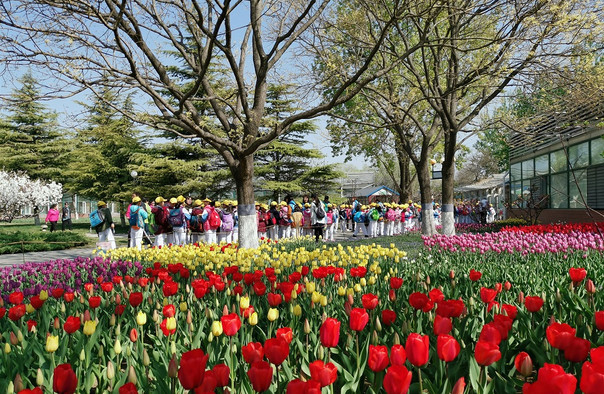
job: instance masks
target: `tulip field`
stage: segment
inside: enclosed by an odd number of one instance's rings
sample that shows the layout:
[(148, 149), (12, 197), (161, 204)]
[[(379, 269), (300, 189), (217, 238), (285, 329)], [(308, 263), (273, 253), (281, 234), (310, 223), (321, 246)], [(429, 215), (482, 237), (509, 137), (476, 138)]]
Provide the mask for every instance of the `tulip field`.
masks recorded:
[(238, 249), (236, 245), (167, 247), (159, 249), (120, 249), (94, 257), (1, 268), (0, 329), (0, 392), (14, 393), (262, 393), (601, 393), (604, 386), (604, 300), (601, 294), (604, 275), (604, 240), (598, 226), (506, 228), (501, 232), (425, 238), (423, 249), (412, 256), (394, 246), (319, 244), (306, 240), (263, 244), (257, 249)]

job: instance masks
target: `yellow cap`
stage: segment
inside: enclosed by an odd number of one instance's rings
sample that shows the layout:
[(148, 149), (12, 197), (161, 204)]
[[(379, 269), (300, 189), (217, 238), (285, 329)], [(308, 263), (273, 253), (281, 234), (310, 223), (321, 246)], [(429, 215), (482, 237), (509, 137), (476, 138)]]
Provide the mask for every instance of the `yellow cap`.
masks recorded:
[(305, 203), (304, 206), (305, 208), (309, 208), (310, 206), (310, 204), (309, 203)]
[(104, 201), (100, 200), (102, 201), (98, 201), (97, 206), (99, 207), (107, 205)]
[(170, 203), (172, 204), (176, 204), (178, 202), (177, 198), (174, 198), (174, 197), (170, 199)]
[(208, 198), (206, 198), (201, 202), (206, 202), (210, 203), (212, 201)]
[(159, 196), (155, 199), (155, 202), (159, 204), (160, 203), (165, 201), (165, 199), (163, 197)]
[(330, 202), (327, 206), (328, 208), (332, 208), (333, 206)]
[(177, 202), (180, 202), (181, 203), (185, 201), (185, 197), (181, 195), (180, 194), (177, 198)]
[(194, 207), (197, 207), (202, 205), (202, 201), (199, 199), (198, 199), (194, 201), (193, 204)]
[(272, 201), (271, 204), (271, 206), (276, 206), (279, 204), (275, 201)]
[(132, 199), (132, 203), (137, 203), (141, 201), (140, 197), (137, 196)]
[(232, 201), (231, 204), (234, 208), (235, 207), (238, 205), (238, 202), (236, 201)]
[(361, 208), (362, 210), (366, 210), (368, 207), (366, 205), (362, 205)]
[(285, 201), (281, 201), (280, 204), (282, 206), (287, 206), (287, 203)]
[(221, 205), (222, 205), (220, 201), (216, 201), (215, 203), (215, 207), (221, 207)]

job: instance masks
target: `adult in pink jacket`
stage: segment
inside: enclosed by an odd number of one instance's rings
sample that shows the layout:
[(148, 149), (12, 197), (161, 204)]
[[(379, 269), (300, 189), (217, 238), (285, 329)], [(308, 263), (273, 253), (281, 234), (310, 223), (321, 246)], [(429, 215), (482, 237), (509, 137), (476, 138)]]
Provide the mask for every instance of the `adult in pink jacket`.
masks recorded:
[(50, 232), (51, 232), (55, 231), (56, 227), (59, 217), (59, 211), (57, 208), (57, 204), (52, 204), (46, 216), (45, 220), (46, 224), (50, 223)]

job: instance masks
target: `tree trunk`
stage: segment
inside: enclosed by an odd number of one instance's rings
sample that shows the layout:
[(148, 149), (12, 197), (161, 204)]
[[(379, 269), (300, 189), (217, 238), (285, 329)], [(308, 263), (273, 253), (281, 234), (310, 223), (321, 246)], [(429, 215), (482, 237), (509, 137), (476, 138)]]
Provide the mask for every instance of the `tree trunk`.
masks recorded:
[(419, 184), (422, 209), (422, 215), (421, 230), (423, 235), (430, 236), (436, 234), (432, 205), (431, 178), (429, 163), (427, 159), (427, 155), (423, 155), (419, 163), (415, 164)]
[(257, 219), (254, 201), (255, 201), (253, 183), (254, 167), (253, 154), (239, 159), (238, 166), (230, 168), (235, 180), (237, 192), (239, 226), (238, 239), (240, 248), (254, 248), (258, 247), (257, 227)]
[(398, 158), (400, 177), (400, 187), (399, 194), (400, 192), (400, 197), (399, 201), (402, 202), (408, 201), (411, 195), (411, 180), (412, 182), (410, 167), (410, 157), (403, 152), (398, 154)]
[(443, 234), (448, 235), (455, 235), (454, 206), (454, 187), (455, 165), (456, 138), (457, 132), (450, 130), (445, 130), (445, 159), (442, 165), (442, 212), (441, 214), (443, 230)]
[(120, 222), (122, 227), (125, 227), (126, 225), (126, 217), (125, 215), (126, 205), (124, 201), (120, 201), (120, 212), (119, 210), (120, 218)]

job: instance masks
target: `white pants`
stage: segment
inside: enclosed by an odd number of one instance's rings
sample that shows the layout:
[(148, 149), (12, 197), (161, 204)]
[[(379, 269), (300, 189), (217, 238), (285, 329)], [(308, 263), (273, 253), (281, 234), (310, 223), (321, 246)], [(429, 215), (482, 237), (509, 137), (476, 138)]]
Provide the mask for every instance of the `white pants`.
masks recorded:
[(370, 220), (369, 225), (369, 235), (372, 237), (376, 237), (377, 235), (377, 222), (372, 220)]
[(325, 240), (334, 241), (334, 234), (335, 224), (331, 223), (333, 224), (330, 224), (326, 225), (325, 232)]
[(367, 228), (364, 223), (357, 223), (359, 222), (355, 223), (355, 229), (353, 235), (354, 236), (356, 236), (359, 231), (359, 229), (362, 234), (363, 235), (368, 236), (367, 229)]
[(166, 245), (167, 235), (168, 234), (163, 233), (161, 234), (159, 234), (155, 235), (155, 246), (158, 247), (162, 247)]
[(204, 240), (206, 244), (213, 244), (217, 243), (217, 238), (216, 231), (215, 229), (213, 230), (205, 230), (204, 235)]
[(116, 245), (112, 229), (110, 227), (103, 231), (98, 233), (99, 237), (99, 242), (110, 242), (109, 249), (115, 249)]
[(287, 225), (279, 225), (279, 239), (288, 238), (292, 237), (291, 236), (291, 226)]
[(227, 243), (231, 243), (233, 240), (233, 231), (228, 231), (230, 232), (223, 232), (217, 233), (217, 243), (219, 244), (223, 242), (229, 244)]
[(346, 230), (346, 220), (340, 220), (340, 227), (342, 232), (345, 232)]
[(173, 228), (174, 244), (177, 245), (185, 245), (186, 241), (186, 231), (184, 226), (182, 227), (177, 227)]
[(377, 233), (379, 236), (383, 236), (385, 235), (384, 231), (385, 225), (384, 221), (378, 221), (377, 224)]
[(276, 225), (272, 226), (274, 227), (269, 227), (267, 230), (269, 238), (273, 240), (278, 240), (278, 226)]
[(174, 244), (174, 234), (171, 232), (166, 234), (166, 240), (167, 244)]
[(302, 227), (293, 227), (292, 230), (292, 237), (297, 238), (301, 236)]
[(313, 234), (313, 229), (311, 228), (303, 228), (303, 236), (312, 236)]
[(258, 239), (262, 239), (262, 238), (266, 239), (267, 237), (267, 233), (265, 232), (259, 232), (258, 230)]
[(130, 235), (130, 247), (135, 247), (139, 250), (143, 249), (142, 248), (142, 240), (144, 229), (140, 228), (136, 230), (132, 227), (131, 226)]
[(198, 244), (203, 241), (203, 235), (202, 233), (194, 232), (195, 233), (191, 233), (191, 244), (198, 243)]

